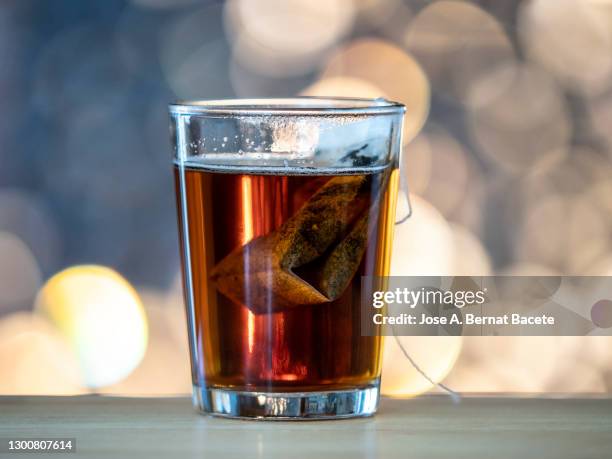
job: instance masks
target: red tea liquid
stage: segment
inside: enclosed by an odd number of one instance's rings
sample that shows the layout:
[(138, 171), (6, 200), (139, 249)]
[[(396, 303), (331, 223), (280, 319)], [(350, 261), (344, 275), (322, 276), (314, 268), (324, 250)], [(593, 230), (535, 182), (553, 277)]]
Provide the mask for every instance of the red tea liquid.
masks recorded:
[[(397, 169), (385, 168), (360, 169), (359, 174), (327, 175), (259, 175), (246, 172), (214, 171), (203, 168), (175, 166), (186, 297), (187, 306), (193, 309), (192, 339), (193, 381), (199, 387), (275, 392), (339, 390), (370, 385), (380, 377), (382, 338), (360, 336), (361, 276), (388, 275), (397, 185)], [(354, 199), (343, 191), (325, 195), (337, 183), (349, 183), (359, 182), (359, 193)], [(325, 291), (330, 282), (320, 274), (341, 278)], [(313, 246), (320, 246), (314, 255), (303, 254)], [(311, 293), (301, 299), (301, 286)], [(291, 283), (282, 283), (283, 276), (291, 276)], [(223, 276), (215, 274), (228, 265)], [(306, 244), (294, 242), (305, 238), (310, 242)], [(364, 230), (354, 229), (360, 221)], [(351, 234), (361, 235), (351, 240)]]

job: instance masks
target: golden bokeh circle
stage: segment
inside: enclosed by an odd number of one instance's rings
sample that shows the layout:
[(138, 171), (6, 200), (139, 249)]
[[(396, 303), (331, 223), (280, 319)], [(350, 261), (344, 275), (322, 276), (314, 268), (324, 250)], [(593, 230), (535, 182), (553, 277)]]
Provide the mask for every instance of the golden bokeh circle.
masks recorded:
[(71, 345), (59, 331), (47, 320), (36, 313), (24, 312), (16, 312), (0, 318), (0, 371), (3, 376), (0, 380), (0, 394), (53, 395), (72, 395), (86, 392), (77, 357)]
[[(406, 350), (419, 367), (435, 382), (441, 382), (451, 371), (461, 351), (462, 343), (462, 336), (403, 336), (398, 338)], [(387, 396), (401, 398), (412, 397), (428, 391), (435, 387), (418, 372), (404, 355), (393, 337), (386, 337), (384, 349), (381, 393)]]
[(148, 338), (147, 318), (141, 301), (137, 293), (125, 278), (110, 268), (94, 265), (80, 265), (66, 269), (51, 277), (40, 290), (36, 300), (36, 310), (50, 319), (60, 332), (70, 343), (78, 357), (85, 383), (88, 387), (100, 387), (115, 383), (128, 375), (140, 362), (146, 350)]
[(581, 0), (564, 0), (560, 1), (538, 0), (531, 0), (523, 3), (519, 10), (517, 28), (519, 37), (528, 57), (547, 69), (567, 85), (589, 92), (596, 92), (609, 87), (612, 76), (612, 23), (597, 3)]
[(415, 58), (399, 47), (387, 41), (377, 38), (362, 38), (337, 49), (330, 57), (321, 75), (322, 79), (337, 77), (349, 77), (367, 81), (379, 88), (391, 99), (405, 104), (407, 108), (404, 126), (404, 143), (408, 142), (416, 136), (426, 121), (430, 106), (430, 89), (428, 80), (420, 65)]
[(408, 49), (421, 63), (437, 92), (467, 103), (471, 84), (478, 78), (493, 71), (501, 64), (514, 61), (516, 56), (512, 43), (497, 19), (487, 11), (471, 2), (447, 0), (428, 3), (411, 21), (405, 33), (405, 43)]

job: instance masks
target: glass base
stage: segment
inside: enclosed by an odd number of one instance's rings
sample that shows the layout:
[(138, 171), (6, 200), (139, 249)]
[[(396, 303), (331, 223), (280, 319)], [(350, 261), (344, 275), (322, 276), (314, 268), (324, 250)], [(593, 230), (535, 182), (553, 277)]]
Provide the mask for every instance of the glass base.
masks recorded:
[(203, 413), (230, 418), (269, 420), (318, 420), (347, 418), (371, 416), (376, 412), (379, 400), (379, 384), (354, 389), (338, 391), (306, 392), (286, 392), (282, 393), (266, 392), (250, 392), (225, 389), (193, 387), (193, 397), (194, 405)]

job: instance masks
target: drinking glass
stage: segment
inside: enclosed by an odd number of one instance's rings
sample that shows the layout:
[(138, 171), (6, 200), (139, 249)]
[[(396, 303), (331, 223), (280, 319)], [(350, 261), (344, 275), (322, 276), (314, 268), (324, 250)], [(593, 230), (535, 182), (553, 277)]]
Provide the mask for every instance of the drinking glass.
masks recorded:
[(170, 105), (170, 113), (184, 292), (189, 333), (194, 405), (203, 412), (226, 417), (269, 419), (324, 419), (374, 415), (378, 405), (382, 354), (382, 336), (364, 336), (360, 330), (362, 276), (388, 276), (399, 176), (398, 172), (404, 105), (382, 99), (295, 98), (242, 100), (188, 101)]

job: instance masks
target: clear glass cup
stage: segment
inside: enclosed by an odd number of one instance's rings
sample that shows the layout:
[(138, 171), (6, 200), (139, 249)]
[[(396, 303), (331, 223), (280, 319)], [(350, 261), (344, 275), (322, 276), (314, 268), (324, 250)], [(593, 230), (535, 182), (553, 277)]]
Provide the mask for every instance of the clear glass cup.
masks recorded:
[(374, 415), (378, 405), (382, 357), (382, 336), (362, 336), (360, 329), (361, 276), (386, 276), (389, 270), (399, 175), (403, 105), (382, 99), (296, 98), (280, 99), (189, 101), (169, 105), (185, 297), (189, 332), (194, 403), (202, 412), (228, 417), (270, 419), (324, 419)]

